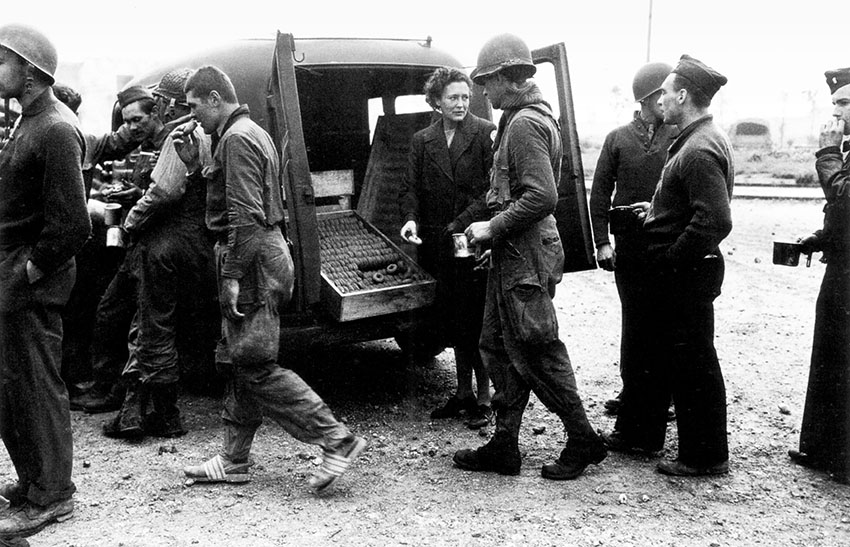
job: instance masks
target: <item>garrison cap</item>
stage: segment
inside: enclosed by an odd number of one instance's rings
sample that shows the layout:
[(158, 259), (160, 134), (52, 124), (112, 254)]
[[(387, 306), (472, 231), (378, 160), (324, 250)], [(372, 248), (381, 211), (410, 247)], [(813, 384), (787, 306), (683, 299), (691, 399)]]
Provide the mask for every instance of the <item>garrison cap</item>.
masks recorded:
[(684, 53), (681, 57), (678, 63), (672, 72), (680, 75), (690, 81), (706, 94), (710, 100), (719, 89), (719, 88), (727, 83), (728, 79), (717, 71), (698, 60)]
[(844, 86), (850, 84), (850, 68), (840, 68), (838, 69), (830, 70), (825, 72), (826, 81), (830, 89), (830, 93), (833, 94), (839, 89)]
[(133, 86), (119, 92), (117, 96), (120, 108), (123, 108), (133, 103), (146, 98), (153, 100), (153, 95), (146, 87), (138, 86)]

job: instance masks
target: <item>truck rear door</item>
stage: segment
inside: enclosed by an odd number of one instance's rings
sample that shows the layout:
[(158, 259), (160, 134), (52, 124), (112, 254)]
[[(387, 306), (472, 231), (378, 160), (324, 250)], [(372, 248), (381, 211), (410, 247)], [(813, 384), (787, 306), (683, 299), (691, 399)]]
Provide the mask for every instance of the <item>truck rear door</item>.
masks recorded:
[(552, 75), (553, 83), (558, 95), (558, 103), (553, 106), (559, 114), (563, 147), (563, 158), (558, 192), (559, 198), (555, 214), (565, 253), (564, 272), (570, 272), (594, 269), (596, 265), (583, 168), (572, 97), (572, 92), (565, 45), (561, 43), (532, 51), (533, 62), (538, 66), (538, 78), (544, 78), (548, 75)]
[(278, 33), (275, 48), (268, 100), (271, 132), (280, 155), (280, 176), (285, 195), (288, 214), (287, 235), (292, 245), (296, 282), (293, 298), (296, 311), (301, 311), (320, 301), (320, 250), (318, 226), (315, 205), (315, 199), (302, 124), (293, 57), (295, 53), (294, 40), (291, 34)]

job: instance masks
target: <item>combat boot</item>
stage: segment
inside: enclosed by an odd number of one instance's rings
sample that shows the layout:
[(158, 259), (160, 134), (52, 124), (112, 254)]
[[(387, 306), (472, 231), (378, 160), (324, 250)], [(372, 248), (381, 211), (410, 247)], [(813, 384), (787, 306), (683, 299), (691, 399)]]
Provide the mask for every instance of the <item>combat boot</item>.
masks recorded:
[(143, 418), (147, 409), (148, 396), (141, 384), (136, 384), (128, 388), (120, 410), (113, 420), (104, 423), (103, 428), (104, 435), (111, 438), (138, 439), (144, 437)]
[(172, 438), (182, 436), (187, 432), (182, 423), (179, 407), (177, 406), (178, 394), (178, 384), (149, 385), (149, 392), (150, 400), (153, 406), (153, 411), (144, 417), (143, 427), (146, 434), (158, 437)]
[(126, 388), (119, 383), (113, 384), (95, 383), (87, 392), (77, 397), (71, 398), (71, 410), (82, 410), (88, 414), (95, 414), (115, 411), (120, 409), (126, 393)]
[(454, 455), (453, 460), (456, 466), (462, 469), (473, 471), (490, 471), (505, 475), (516, 475), (520, 474), (521, 460), (517, 438), (504, 431), (497, 431), (493, 437), (484, 445), (476, 449), (464, 449), (457, 451)]
[(582, 444), (570, 443), (563, 449), (558, 459), (552, 463), (543, 465), (541, 471), (541, 477), (552, 480), (572, 480), (580, 476), (588, 465), (601, 463), (607, 456), (607, 448), (600, 438), (594, 441)]

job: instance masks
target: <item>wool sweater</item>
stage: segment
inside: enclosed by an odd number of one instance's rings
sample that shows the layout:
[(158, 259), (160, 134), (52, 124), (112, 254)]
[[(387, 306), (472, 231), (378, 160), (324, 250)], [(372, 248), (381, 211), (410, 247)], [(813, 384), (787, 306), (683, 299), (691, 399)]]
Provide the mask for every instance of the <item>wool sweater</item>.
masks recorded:
[(719, 243), (730, 233), (732, 226), (730, 202), (734, 183), (733, 155), (728, 138), (714, 123), (710, 114), (693, 122), (684, 129), (670, 147), (659, 185), (654, 194), (644, 224), (650, 258), (676, 265), (695, 261), (717, 250)]
[(90, 235), (91, 225), (86, 206), (82, 169), (85, 146), (76, 116), (54, 96), (49, 88), (23, 109), (20, 122), (10, 139), (0, 152), (0, 247), (5, 251), (24, 246), (32, 247), (30, 259), (45, 275), (51, 273), (73, 257), (82, 247)]

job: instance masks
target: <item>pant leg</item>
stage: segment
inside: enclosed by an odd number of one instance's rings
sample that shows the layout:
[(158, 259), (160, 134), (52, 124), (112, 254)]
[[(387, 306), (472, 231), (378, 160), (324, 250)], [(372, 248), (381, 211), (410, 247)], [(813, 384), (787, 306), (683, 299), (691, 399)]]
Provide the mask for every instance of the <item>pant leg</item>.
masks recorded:
[(676, 408), (679, 443), (679, 459), (692, 466), (709, 466), (728, 460), (728, 441), (726, 423), (726, 406), (725, 385), (714, 345), (714, 316), (713, 303), (702, 298), (696, 297), (684, 306), (680, 305), (673, 347), (673, 357), (671, 385), (674, 403)]
[(614, 272), (616, 284), (621, 305), (620, 371), (622, 381), (621, 400), (627, 398), (630, 388), (631, 376), (641, 369), (640, 359), (646, 358), (645, 348), (641, 345), (647, 340), (643, 328), (645, 324), (642, 317), (645, 305), (642, 299), (641, 275), (625, 266), (621, 268), (618, 260), (618, 269)]
[(98, 305), (93, 332), (91, 353), (92, 357), (92, 372), (94, 380), (108, 385), (118, 382), (128, 360), (128, 334), (137, 309), (137, 281), (135, 247), (128, 250), (118, 270), (106, 290)]
[(523, 415), (530, 396), (530, 388), (512, 365), (505, 343), (498, 299), (499, 275), (495, 268), (490, 268), (488, 277), (486, 297), (479, 347), (482, 359), (494, 387), (494, 392), (491, 403), (496, 416), (496, 424), (495, 431), (508, 433), (514, 439), (518, 438)]
[(625, 395), (615, 423), (615, 429), (636, 446), (651, 450), (661, 450), (664, 445), (667, 427), (667, 415), (671, 394), (670, 384), (673, 348), (671, 333), (677, 322), (668, 306), (680, 307), (681, 303), (669, 297), (670, 286), (674, 283), (668, 279), (659, 281), (659, 276), (649, 271), (633, 270), (634, 275), (629, 314), (624, 308), (621, 369)]
[(32, 295), (27, 306), (13, 311), (0, 310), (0, 432), (27, 498), (34, 503), (44, 505), (71, 497), (76, 488), (71, 480), (73, 448), (68, 393), (60, 375), (62, 334), (61, 310), (70, 293), (74, 278), (73, 260), (69, 265), (47, 276), (31, 289)]
[[(319, 445), (326, 451), (333, 451), (343, 444), (351, 435), (350, 431), (336, 419), (321, 398), (293, 371), (283, 368), (277, 363), (280, 337), (279, 305), (290, 295), (293, 266), (288, 248), (279, 231), (273, 230), (257, 237), (257, 258), (240, 281), (240, 309), (246, 316), (236, 321), (224, 320), (223, 324), (229, 356), (234, 372), (233, 406), (229, 410), (228, 418), (233, 423), (244, 423), (243, 430), (252, 427), (259, 416), (266, 416), (274, 420), (295, 438), (303, 442)], [(216, 250), (221, 261), (221, 247)]]
[(92, 380), (92, 359), (91, 350), (93, 339), (93, 332), (98, 304), (124, 257), (124, 249), (104, 246), (106, 226), (93, 220), (92, 237), (75, 257), (77, 271), (75, 284), (68, 302), (63, 311), (63, 341), (62, 374), (63, 380), (69, 385)]
[(187, 253), (190, 257), (186, 266), (192, 273), (193, 287), (182, 283), (177, 304), (177, 349), (181, 382), (191, 389), (203, 391), (215, 385), (220, 380), (215, 373), (214, 353), (221, 327), (221, 318), (218, 304), (213, 245), (205, 228), (201, 225), (188, 233)]

